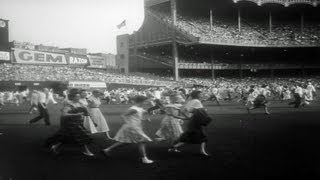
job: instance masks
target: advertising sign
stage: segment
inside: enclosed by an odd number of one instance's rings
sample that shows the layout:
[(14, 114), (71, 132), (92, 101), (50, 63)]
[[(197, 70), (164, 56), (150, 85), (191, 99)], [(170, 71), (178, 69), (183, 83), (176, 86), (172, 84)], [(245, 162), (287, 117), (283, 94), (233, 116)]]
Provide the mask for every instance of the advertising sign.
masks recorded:
[(10, 61), (10, 52), (2, 51), (0, 51), (0, 60), (3, 61)]
[(97, 88), (102, 88), (106, 89), (107, 87), (105, 82), (88, 81), (69, 81), (68, 86), (70, 88), (76, 88), (87, 89), (94, 88), (92, 89)]
[(58, 65), (67, 64), (66, 60), (65, 55), (61, 54), (52, 53), (36, 51), (31, 50), (19, 49), (14, 48), (14, 56), (16, 63), (25, 64), (50, 64), (54, 65), (54, 64)]
[(89, 64), (91, 64), (87, 67), (90, 68), (106, 68), (106, 63), (105, 58), (97, 56), (88, 55), (89, 60)]
[(69, 65), (78, 65), (83, 66), (88, 64), (88, 62), (89, 62), (87, 57), (86, 56), (76, 55), (67, 54), (66, 57), (67, 61)]

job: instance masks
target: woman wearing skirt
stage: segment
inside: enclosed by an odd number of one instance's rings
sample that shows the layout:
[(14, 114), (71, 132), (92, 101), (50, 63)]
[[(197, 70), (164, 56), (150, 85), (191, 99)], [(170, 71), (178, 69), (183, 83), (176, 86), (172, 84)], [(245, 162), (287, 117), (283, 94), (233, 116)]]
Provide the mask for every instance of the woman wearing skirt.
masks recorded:
[(96, 127), (97, 132), (105, 132), (108, 139), (112, 139), (109, 134), (109, 129), (108, 125), (104, 116), (101, 112), (99, 107), (100, 107), (101, 104), (100, 97), (104, 94), (98, 90), (94, 90), (92, 93), (92, 97), (91, 95), (88, 99), (89, 106), (88, 104), (89, 110), (88, 108), (90, 116), (93, 122), (95, 122), (97, 126)]
[[(88, 116), (84, 116), (84, 124), (83, 124), (84, 126), (91, 134), (96, 133), (97, 133), (96, 126), (97, 124), (93, 121), (89, 115)], [(80, 95), (81, 97), (79, 101), (84, 107), (88, 108), (88, 103), (86, 97), (87, 99), (87, 91), (85, 90), (80, 90)]]
[(161, 127), (160, 128), (156, 133), (157, 139), (158, 141), (167, 140), (171, 141), (172, 143), (176, 141), (180, 137), (183, 132), (181, 125), (184, 122), (180, 119), (175, 118), (174, 116), (179, 116), (180, 110), (184, 101), (184, 99), (179, 95), (175, 93), (170, 95), (170, 104), (166, 105), (165, 105), (164, 109), (166, 114), (161, 123)]
[(82, 153), (87, 156), (94, 156), (94, 154), (88, 149), (87, 145), (91, 143), (92, 139), (90, 138), (89, 133), (84, 127), (83, 124), (84, 116), (87, 116), (88, 114), (85, 107), (79, 102), (80, 98), (80, 92), (76, 89), (72, 89), (68, 97), (70, 101), (63, 107), (61, 117), (60, 128), (56, 134), (52, 137), (47, 140), (47, 145), (51, 145), (51, 151), (56, 154), (58, 154), (58, 148), (63, 144), (75, 144), (82, 148)]
[(139, 151), (141, 154), (141, 159), (143, 163), (148, 164), (153, 163), (153, 161), (148, 159), (148, 158), (146, 154), (145, 143), (153, 141), (143, 132), (142, 121), (144, 120), (148, 120), (143, 116), (146, 112), (142, 107), (146, 101), (148, 99), (144, 96), (138, 95), (139, 96), (135, 97), (134, 104), (133, 106), (129, 108), (129, 110), (121, 117), (123, 118), (125, 122), (117, 133), (113, 140), (117, 141), (117, 142), (109, 147), (103, 150), (103, 154), (107, 155), (115, 148), (123, 144), (137, 144), (139, 149)]
[(205, 156), (209, 156), (206, 150), (207, 137), (203, 131), (203, 124), (202, 119), (194, 118), (193, 118), (195, 110), (202, 109), (203, 109), (203, 106), (200, 100), (199, 100), (201, 95), (201, 91), (193, 91), (190, 95), (192, 99), (186, 104), (182, 111), (182, 115), (185, 117), (175, 116), (173, 117), (186, 120), (190, 120), (188, 123), (186, 130), (180, 137), (178, 140), (169, 151), (176, 152), (181, 152), (177, 149), (185, 144), (200, 144), (200, 153)]

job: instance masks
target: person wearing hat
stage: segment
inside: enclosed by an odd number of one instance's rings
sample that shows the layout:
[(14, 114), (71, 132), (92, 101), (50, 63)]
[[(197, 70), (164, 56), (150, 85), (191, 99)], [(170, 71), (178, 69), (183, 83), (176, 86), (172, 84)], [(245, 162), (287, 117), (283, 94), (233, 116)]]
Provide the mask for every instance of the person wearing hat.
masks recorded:
[(99, 90), (93, 90), (92, 94), (93, 95), (89, 97), (87, 101), (88, 101), (88, 108), (90, 116), (93, 122), (95, 122), (97, 126), (96, 127), (96, 131), (99, 132), (105, 132), (108, 139), (112, 139), (109, 134), (109, 127), (105, 118), (100, 109), (101, 102), (100, 98), (103, 94), (103, 92)]
[(154, 162), (147, 157), (145, 144), (152, 141), (145, 133), (143, 130), (142, 123), (143, 120), (150, 120), (145, 117), (145, 114), (147, 114), (146, 110), (143, 109), (143, 105), (147, 102), (147, 97), (141, 95), (137, 95), (134, 99), (134, 105), (129, 108), (126, 113), (124, 113), (121, 117), (123, 118), (124, 122), (124, 123), (115, 136), (114, 139), (117, 142), (109, 147), (101, 151), (106, 155), (110, 155), (108, 154), (115, 148), (121, 145), (126, 144), (137, 144), (139, 149), (139, 151), (141, 154), (141, 159), (142, 163), (149, 164)]

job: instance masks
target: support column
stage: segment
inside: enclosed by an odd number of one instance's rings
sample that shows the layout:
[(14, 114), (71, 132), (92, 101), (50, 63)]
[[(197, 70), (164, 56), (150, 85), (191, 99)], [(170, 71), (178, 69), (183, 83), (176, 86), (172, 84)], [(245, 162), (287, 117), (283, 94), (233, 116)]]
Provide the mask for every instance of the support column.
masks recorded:
[(211, 8), (210, 10), (210, 28), (211, 32), (213, 28), (213, 13)]
[(240, 63), (239, 66), (239, 76), (241, 80), (243, 77), (242, 63)]
[(241, 11), (239, 7), (238, 10), (238, 31), (241, 32)]
[(242, 67), (243, 59), (244, 55), (242, 54), (240, 55), (241, 59), (240, 57), (239, 68), (239, 74), (241, 80), (243, 77), (243, 72)]
[(179, 81), (179, 64), (178, 53), (178, 49), (176, 41), (173, 41), (172, 45), (173, 49), (172, 47), (173, 55), (174, 65), (174, 69), (175, 81)]
[[(127, 73), (130, 73), (132, 71), (136, 71), (136, 69), (130, 69), (130, 63), (131, 65), (131, 67), (136, 67), (138, 61), (137, 52), (138, 41), (140, 40), (139, 37), (140, 34), (137, 32), (134, 37), (134, 42), (135, 40), (133, 50), (133, 61), (131, 62), (129, 60), (128, 65), (128, 69)], [(128, 55), (130, 53), (129, 51)], [(131, 56), (127, 57), (130, 58), (130, 57)]]
[(273, 27), (272, 20), (272, 14), (270, 10), (269, 15), (269, 32), (272, 33), (272, 25)]
[(305, 13), (301, 12), (301, 34), (303, 34), (304, 30), (304, 14)]
[[(138, 61), (137, 53), (137, 49), (135, 45), (133, 55), (134, 61), (135, 62), (131, 64), (135, 64), (131, 67), (137, 67)], [(131, 70), (134, 72), (138, 71), (137, 70), (137, 68)], [(130, 64), (129, 62), (129, 66), (130, 68)]]
[(215, 76), (214, 63), (213, 52), (212, 51), (210, 52), (211, 64), (212, 78), (213, 81), (215, 81)]
[[(172, 52), (174, 64), (174, 76), (175, 81), (178, 81), (179, 79), (179, 69), (178, 65), (179, 65), (178, 55), (178, 51), (176, 37), (176, 32), (174, 28), (172, 30)], [(176, 0), (171, 0), (171, 16), (174, 27), (176, 26), (177, 18), (177, 4)]]

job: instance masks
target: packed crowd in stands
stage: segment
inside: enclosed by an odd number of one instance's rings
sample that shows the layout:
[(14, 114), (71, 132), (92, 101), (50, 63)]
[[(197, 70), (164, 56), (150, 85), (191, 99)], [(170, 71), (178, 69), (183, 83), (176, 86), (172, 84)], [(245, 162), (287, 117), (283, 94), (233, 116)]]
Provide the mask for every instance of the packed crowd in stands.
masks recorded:
[(79, 80), (101, 81), (109, 83), (123, 83), (127, 84), (148, 85), (171, 85), (175, 83), (168, 79), (160, 78), (156, 79), (141, 75), (130, 74), (110, 73), (104, 70), (94, 69), (89, 69), (77, 67), (57, 66), (28, 65), (22, 64), (16, 64), (2, 63), (0, 66), (0, 81), (55, 81), (62, 81)]
[[(212, 29), (210, 27), (210, 22), (209, 18), (193, 17), (182, 16), (178, 14), (177, 17), (177, 27), (189, 33), (203, 41), (208, 41), (216, 43), (227, 44), (257, 45), (283, 46), (320, 45), (320, 24), (312, 23), (307, 23), (305, 24), (303, 33), (301, 33), (300, 23), (282, 22), (275, 23), (273, 26), (272, 32), (269, 32), (269, 28), (264, 24), (260, 22), (254, 22), (250, 23), (243, 18), (241, 29), (239, 33), (238, 24), (235, 20), (219, 17), (214, 17)], [(152, 13), (162, 18), (166, 23), (172, 24), (172, 20), (169, 13), (157, 10), (153, 10)]]

